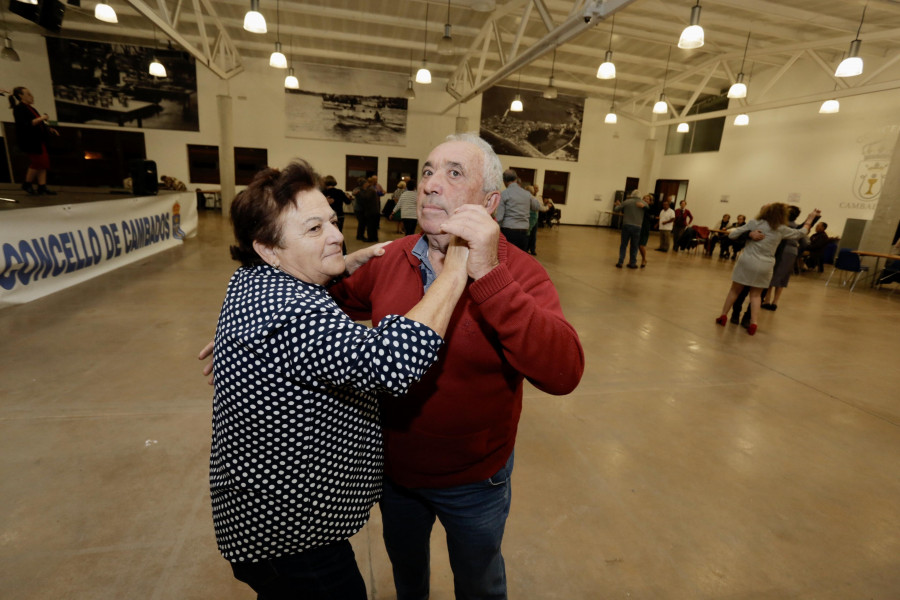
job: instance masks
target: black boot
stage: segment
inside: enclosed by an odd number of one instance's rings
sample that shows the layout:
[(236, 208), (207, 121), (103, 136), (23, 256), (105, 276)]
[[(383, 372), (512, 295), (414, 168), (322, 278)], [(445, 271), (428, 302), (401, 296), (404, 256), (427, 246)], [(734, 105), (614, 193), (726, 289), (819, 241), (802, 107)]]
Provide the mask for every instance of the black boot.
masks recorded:
[(57, 192), (47, 189), (46, 185), (39, 185), (37, 189), (37, 194), (40, 195), (57, 195)]
[(34, 189), (32, 183), (30, 182), (24, 182), (21, 187), (28, 195), (37, 195), (38, 192)]
[(740, 324), (744, 328), (749, 328), (749, 327), (751, 320), (751, 311), (748, 309), (744, 314)]

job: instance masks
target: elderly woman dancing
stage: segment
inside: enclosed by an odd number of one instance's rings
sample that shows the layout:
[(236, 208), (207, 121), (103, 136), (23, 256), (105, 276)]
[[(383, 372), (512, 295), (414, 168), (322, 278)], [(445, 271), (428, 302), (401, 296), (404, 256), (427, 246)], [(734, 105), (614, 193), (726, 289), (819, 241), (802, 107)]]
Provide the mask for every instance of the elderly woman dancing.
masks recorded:
[(727, 321), (727, 314), (744, 287), (750, 287), (750, 295), (751, 318), (747, 330), (750, 335), (754, 335), (757, 329), (757, 320), (761, 304), (761, 294), (763, 289), (768, 287), (775, 263), (774, 253), (782, 239), (800, 239), (807, 235), (813, 221), (821, 212), (815, 209), (808, 217), (800, 229), (795, 229), (788, 226), (789, 205), (781, 203), (774, 203), (763, 206), (757, 218), (748, 222), (744, 225), (730, 230), (729, 238), (733, 240), (748, 232), (750, 238), (739, 257), (732, 274), (733, 281), (725, 300), (721, 315), (716, 320), (717, 324), (724, 326)]
[(400, 396), (436, 362), (449, 319), (466, 282), (466, 247), (453, 244), (442, 272), (421, 301), (404, 316), (390, 314), (372, 329), (353, 322), (334, 302), (325, 287), (347, 271), (336, 215), (317, 186), (319, 176), (302, 160), (281, 171), (269, 168), (259, 173), (249, 187), (236, 198), (231, 208), (236, 242), (230, 253), (241, 265), (230, 280), (215, 335), (213, 427), (210, 464), (210, 482), (213, 518), (219, 550), (232, 566), (235, 577), (253, 587), (260, 599), (305, 598), (366, 599), (366, 589), (348, 539), (363, 527), (382, 488), (382, 439), (376, 393)]

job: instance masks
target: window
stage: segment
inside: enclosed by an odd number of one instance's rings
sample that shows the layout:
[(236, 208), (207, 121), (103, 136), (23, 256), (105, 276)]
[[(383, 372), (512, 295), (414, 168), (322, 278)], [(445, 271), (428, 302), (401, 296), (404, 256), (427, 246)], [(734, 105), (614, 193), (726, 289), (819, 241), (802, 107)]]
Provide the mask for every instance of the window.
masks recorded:
[[(219, 159), (219, 146), (207, 145), (192, 145), (188, 144), (188, 153), (189, 177), (191, 183), (197, 183), (220, 184)], [(256, 173), (268, 166), (267, 149), (234, 147), (235, 185), (249, 185)]]
[[(725, 123), (725, 117), (714, 118), (689, 122), (690, 130), (687, 134), (676, 132), (677, 124), (669, 126), (665, 153), (668, 155), (690, 153), (718, 151), (720, 146)], [(718, 111), (727, 109), (729, 100), (726, 96), (715, 96), (696, 103), (690, 110), (688, 114), (700, 114)]]
[(520, 184), (523, 188), (529, 185), (534, 185), (536, 178), (536, 169), (517, 167), (509, 167), (515, 171), (518, 177)]
[(544, 176), (544, 183), (543, 188), (540, 193), (541, 196), (548, 197), (556, 204), (566, 204), (569, 173), (567, 172), (546, 170)]

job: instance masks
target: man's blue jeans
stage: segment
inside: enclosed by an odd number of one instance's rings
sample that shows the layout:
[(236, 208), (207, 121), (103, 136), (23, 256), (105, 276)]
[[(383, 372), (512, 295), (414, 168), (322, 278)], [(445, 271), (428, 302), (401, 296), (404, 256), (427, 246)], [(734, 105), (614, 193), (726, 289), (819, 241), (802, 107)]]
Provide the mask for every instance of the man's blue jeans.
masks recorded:
[(636, 261), (641, 227), (637, 225), (629, 225), (627, 224), (622, 226), (620, 249), (618, 263), (621, 265), (624, 261), (626, 249), (630, 240), (630, 256), (629, 265), (636, 265)]
[(444, 489), (404, 488), (385, 478), (383, 496), (380, 503), (385, 545), (392, 564), (398, 600), (426, 600), (429, 596), (430, 562), (429, 544), (432, 527), (437, 516), (446, 532), (449, 558), (454, 577), (455, 596), (457, 600), (507, 599), (505, 567), (500, 548), (511, 501), (511, 474), (515, 457), (511, 455), (506, 465), (492, 477), (484, 481)]

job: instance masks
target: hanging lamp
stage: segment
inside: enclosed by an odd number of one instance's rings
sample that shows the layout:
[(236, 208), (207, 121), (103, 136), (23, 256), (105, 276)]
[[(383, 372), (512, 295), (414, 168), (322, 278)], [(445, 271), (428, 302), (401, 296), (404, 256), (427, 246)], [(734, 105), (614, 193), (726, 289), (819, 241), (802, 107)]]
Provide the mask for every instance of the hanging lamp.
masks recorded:
[(251, 9), (245, 14), (243, 25), (244, 29), (252, 33), (263, 34), (267, 32), (267, 28), (265, 19), (259, 11), (259, 0), (250, 0)]
[(519, 93), (521, 77), (521, 70), (518, 78), (517, 91), (513, 101), (512, 102), (509, 110), (512, 112), (522, 112), (524, 107), (522, 102), (520, 93)]
[(407, 88), (405, 93), (405, 97), (409, 100), (414, 100), (416, 97), (416, 95), (413, 84), (413, 78), (412, 74), (413, 70), (413, 54), (411, 49), (410, 52), (410, 68)]
[(544, 90), (542, 94), (543, 98), (548, 99), (556, 99), (558, 96), (558, 91), (554, 84), (555, 60), (556, 52), (556, 48), (554, 48), (551, 70), (551, 74), (549, 79), (548, 86)]
[(164, 66), (155, 55), (155, 51), (157, 46), (156, 26), (154, 24), (154, 54), (149, 65), (149, 74), (155, 77), (165, 78), (168, 75)]
[(666, 99), (665, 90), (671, 52), (671, 47), (670, 45), (667, 58), (666, 71), (665, 71), (663, 87), (659, 99), (655, 104), (652, 110), (654, 114), (668, 114), (668, 104)]
[(114, 9), (108, 4), (107, 0), (101, 0), (95, 5), (94, 16), (98, 20), (109, 23), (118, 23), (117, 15)]
[(284, 81), (284, 87), (287, 89), (299, 89), (299, 82), (297, 78), (294, 73), (294, 69), (292, 65), (292, 36), (289, 43), (289, 54), (291, 54), (291, 65), (288, 70), (288, 73)]
[(415, 79), (417, 83), (426, 84), (430, 84), (432, 80), (431, 73), (427, 66), (426, 57), (427, 59), (427, 43), (428, 21), (428, 10), (429, 6), (426, 2), (426, 7), (425, 26), (423, 40), (423, 54), (422, 65), (416, 74)]
[(4, 26), (6, 33), (4, 40), (4, 46), (2, 50), (0, 50), (0, 59), (7, 60), (14, 62), (20, 62), (20, 57), (13, 47), (12, 41), (9, 35), (7, 21), (6, 23), (5, 11), (2, 7), (2, 3), (0, 3), (0, 13), (2, 13)]
[(745, 126), (749, 125), (749, 116), (744, 113), (737, 115), (734, 120), (733, 124), (736, 126)]
[(867, 6), (866, 4), (863, 11), (856, 37), (851, 43), (847, 57), (842, 60), (835, 72), (835, 77), (850, 77), (857, 76), (863, 73), (863, 60), (859, 55), (861, 44), (859, 37), (863, 23)]
[(275, 49), (270, 56), (269, 65), (274, 68), (283, 69), (287, 68), (287, 60), (282, 51), (282, 46), (280, 42), (280, 2), (276, 1), (276, 38)]
[(614, 79), (616, 76), (616, 69), (614, 64), (612, 61), (612, 43), (614, 28), (615, 16), (613, 15), (611, 23), (611, 28), (608, 49), (606, 52), (604, 62), (599, 66), (596, 77), (600, 79)]
[(737, 76), (736, 81), (729, 89), (726, 97), (736, 99), (745, 98), (747, 95), (747, 85), (743, 82), (744, 78), (744, 74), (743, 70), (749, 45), (750, 33), (748, 30), (748, 34), (740, 70)]
[(677, 125), (676, 132), (679, 133), (686, 133), (690, 131), (690, 128), (688, 123), (686, 122), (682, 122)]
[(684, 29), (677, 44), (680, 49), (694, 49), (704, 46), (704, 30), (699, 24), (701, 9), (700, 4), (700, 0), (697, 0), (697, 4), (691, 9), (690, 25)]
[(451, 33), (450, 12), (450, 0), (448, 0), (447, 7), (447, 19), (444, 28), (444, 34), (438, 44), (438, 55), (451, 56), (454, 54), (454, 48)]
[(614, 82), (614, 89), (612, 102), (609, 111), (605, 116), (604, 123), (609, 124), (617, 124), (617, 115), (615, 109), (615, 105), (617, 89), (617, 79)]

